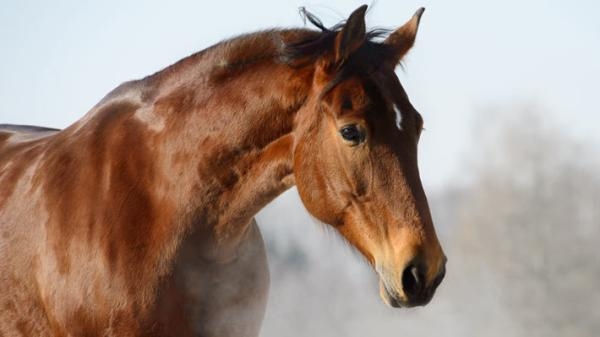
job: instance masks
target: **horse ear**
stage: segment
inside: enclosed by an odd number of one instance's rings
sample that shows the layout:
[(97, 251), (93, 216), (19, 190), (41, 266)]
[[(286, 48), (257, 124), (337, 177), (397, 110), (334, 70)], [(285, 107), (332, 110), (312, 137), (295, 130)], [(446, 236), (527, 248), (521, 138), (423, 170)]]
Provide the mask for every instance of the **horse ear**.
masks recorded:
[(366, 36), (365, 14), (367, 9), (367, 5), (363, 5), (358, 8), (351, 14), (343, 27), (336, 37), (335, 42), (335, 64), (338, 66), (345, 62), (350, 56), (353, 53), (364, 43)]
[(411, 19), (402, 26), (393, 32), (384, 42), (384, 43), (392, 48), (394, 57), (391, 61), (394, 67), (395, 67), (411, 48), (414, 44), (420, 20), (425, 8), (419, 8), (415, 13)]

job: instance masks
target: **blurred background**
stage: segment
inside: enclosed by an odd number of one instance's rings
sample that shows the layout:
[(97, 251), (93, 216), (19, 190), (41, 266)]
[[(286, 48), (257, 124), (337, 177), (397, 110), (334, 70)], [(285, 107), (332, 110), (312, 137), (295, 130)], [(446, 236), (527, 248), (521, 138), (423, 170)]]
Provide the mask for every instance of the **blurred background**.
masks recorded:
[[(440, 1), (382, 0), (372, 3), (367, 18), (368, 26), (394, 28), (405, 22), (419, 6), (426, 6), (416, 45), (397, 72), (414, 105), (426, 119), (419, 149), (421, 176), (429, 198), (438, 233), (449, 259), (448, 274), (429, 306), (415, 309), (389, 309), (379, 300), (375, 273), (334, 233), (308, 216), (293, 188), (257, 215), (267, 244), (271, 274), (271, 293), (261, 336), (597, 336), (600, 329), (600, 127), (598, 96), (600, 85), (600, 2), (595, 1), (513, 0), (490, 2), (471, 0)], [(119, 83), (148, 75), (190, 54), (233, 35), (265, 28), (303, 26), (297, 9), (304, 5), (330, 26), (343, 19), (363, 1), (320, 1), (262, 0), (242, 2), (174, 1), (10, 1), (0, 5), (0, 123), (29, 124), (63, 128), (75, 121)]]

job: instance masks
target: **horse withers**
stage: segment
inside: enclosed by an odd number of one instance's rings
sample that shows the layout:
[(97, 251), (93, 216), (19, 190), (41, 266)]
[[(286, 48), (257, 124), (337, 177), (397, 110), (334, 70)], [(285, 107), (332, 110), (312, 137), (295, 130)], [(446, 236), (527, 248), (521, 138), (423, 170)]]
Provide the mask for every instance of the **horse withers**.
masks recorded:
[[(365, 30), (365, 5), (353, 12), (345, 23), (326, 29), (314, 15), (304, 13), (319, 30), (289, 29), (263, 31), (225, 41), (184, 59), (144, 79), (125, 83), (111, 92), (77, 122), (62, 131), (5, 125), (0, 131), (0, 330), (2, 336), (201, 336), (257, 335), (264, 310), (269, 277), (260, 232), (252, 219), (257, 212), (285, 190), (296, 184), (302, 203), (315, 218), (333, 227), (364, 256), (379, 276), (382, 300), (394, 307), (428, 304), (444, 275), (446, 259), (437, 239), (417, 167), (417, 145), (423, 123), (393, 71), (414, 43), (422, 8), (411, 20), (385, 38), (382, 32)], [(238, 316), (246, 315), (232, 330)]]

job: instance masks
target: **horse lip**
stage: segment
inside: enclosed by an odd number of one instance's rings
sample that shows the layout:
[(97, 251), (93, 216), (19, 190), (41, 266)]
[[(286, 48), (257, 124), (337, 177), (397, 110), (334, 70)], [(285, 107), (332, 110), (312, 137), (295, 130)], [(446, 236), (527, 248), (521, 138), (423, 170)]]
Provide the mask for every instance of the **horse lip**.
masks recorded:
[(398, 292), (393, 290), (387, 283), (385, 277), (378, 271), (380, 278), (381, 285), (385, 293), (385, 297), (387, 297), (382, 300), (388, 305), (395, 308), (410, 308), (419, 306), (423, 306), (429, 303), (433, 296), (434, 291), (430, 289), (428, 295), (424, 299), (415, 301), (411, 299), (403, 299)]
[(380, 285), (385, 293), (383, 297), (383, 301), (388, 305), (395, 308), (410, 307), (410, 305), (405, 300), (401, 299), (400, 294), (390, 288), (387, 283), (385, 278), (382, 274), (378, 272), (380, 277)]
[(397, 296), (394, 296), (387, 287), (388, 286), (384, 286), (384, 289), (386, 293), (388, 300), (388, 304), (393, 307), (398, 308), (404, 307), (402, 301), (397, 298)]

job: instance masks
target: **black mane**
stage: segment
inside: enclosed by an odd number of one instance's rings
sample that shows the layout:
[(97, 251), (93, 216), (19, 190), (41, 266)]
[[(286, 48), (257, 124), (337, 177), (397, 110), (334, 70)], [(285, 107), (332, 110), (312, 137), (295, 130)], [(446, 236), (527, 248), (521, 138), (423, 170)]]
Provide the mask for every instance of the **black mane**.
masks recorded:
[[(301, 7), (300, 12), (304, 20), (308, 20), (313, 25), (321, 31), (317, 33), (299, 41), (292, 42), (285, 45), (281, 56), (284, 63), (297, 66), (301, 66), (313, 62), (320, 56), (333, 50), (337, 34), (344, 26), (346, 22), (342, 21), (328, 29), (319, 18), (305, 9)], [(390, 29), (371, 29), (367, 32), (364, 44), (342, 64), (334, 65), (336, 73), (334, 80), (327, 86), (331, 89), (350, 74), (369, 74), (379, 69), (379, 66), (392, 57), (393, 51), (389, 47), (380, 41), (390, 33)]]
[[(273, 29), (244, 34), (222, 41), (182, 59), (167, 67), (145, 78), (150, 81), (159, 81), (177, 70), (187, 66), (192, 67), (202, 58), (215, 56), (226, 61), (222, 64), (215, 64), (207, 74), (211, 81), (219, 81), (228, 79), (230, 75), (242, 71), (249, 65), (268, 60), (273, 60), (294, 67), (298, 68), (312, 64), (320, 57), (334, 50), (336, 36), (347, 23), (342, 21), (331, 27), (327, 28), (317, 16), (302, 8), (300, 12), (304, 19), (308, 21), (319, 30), (307, 29)], [(335, 67), (331, 72), (334, 76), (326, 91), (334, 87), (340, 82), (352, 75), (369, 74), (376, 72), (385, 61), (393, 58), (394, 53), (389, 46), (381, 42), (391, 31), (384, 29), (372, 29), (367, 32), (363, 45), (341, 64), (329, 65)]]

